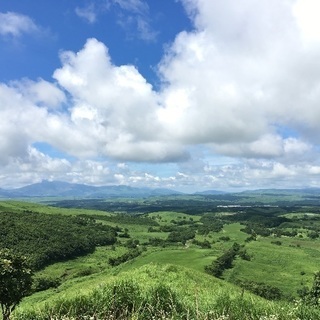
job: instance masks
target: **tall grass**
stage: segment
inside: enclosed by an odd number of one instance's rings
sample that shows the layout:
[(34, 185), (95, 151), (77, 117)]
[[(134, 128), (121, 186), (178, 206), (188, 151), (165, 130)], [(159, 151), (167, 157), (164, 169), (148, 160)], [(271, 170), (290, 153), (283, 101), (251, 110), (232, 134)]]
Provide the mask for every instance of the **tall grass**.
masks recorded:
[(153, 319), (210, 320), (287, 320), (320, 319), (320, 310), (305, 306), (299, 303), (280, 302), (276, 303), (264, 300), (233, 286), (212, 277), (204, 275), (198, 272), (171, 265), (161, 266), (151, 264), (138, 269), (109, 279), (102, 285), (93, 290), (90, 294), (70, 297), (65, 297), (40, 307), (34, 306), (23, 306), (16, 311), (14, 319), (19, 320), (45, 320), (62, 319), (66, 320), (103, 319)]

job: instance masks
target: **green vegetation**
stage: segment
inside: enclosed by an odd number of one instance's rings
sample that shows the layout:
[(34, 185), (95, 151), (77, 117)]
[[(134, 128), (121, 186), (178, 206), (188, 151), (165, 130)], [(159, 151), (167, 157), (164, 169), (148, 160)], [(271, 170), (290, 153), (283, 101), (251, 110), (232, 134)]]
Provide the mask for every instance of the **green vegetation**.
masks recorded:
[(11, 314), (19, 303), (21, 302), (22, 298), (28, 294), (31, 288), (32, 280), (32, 275), (31, 270), (28, 265), (26, 258), (14, 253), (7, 249), (2, 249), (0, 252), (0, 302), (2, 313), (3, 320), (9, 320)]
[(135, 248), (133, 249), (132, 249), (120, 256), (113, 258), (114, 257), (109, 258), (109, 261), (108, 261), (111, 266), (117, 266), (125, 262), (133, 259), (137, 257), (141, 254), (141, 250)]
[(147, 199), (113, 200), (71, 200), (66, 204), (75, 208), (60, 208), (31, 203), (8, 201), (0, 202), (0, 246), (27, 256), (35, 272), (31, 295), (24, 298), (13, 314), (15, 319), (120, 319), (273, 319), (320, 319), (319, 301), (320, 221), (319, 207), (294, 205), (280, 207), (261, 205), (232, 206), (232, 198), (224, 198), (230, 205), (220, 205), (217, 197), (195, 196), (188, 199), (180, 197), (171, 197)]
[(50, 215), (40, 213), (36, 213), (28, 210), (23, 212), (1, 212), (0, 217), (0, 244), (1, 248), (8, 248), (20, 253), (28, 256), (31, 266), (35, 269), (39, 269), (51, 263), (62, 260), (70, 259), (88, 253), (93, 252), (96, 246), (113, 244), (115, 241), (116, 232), (112, 227), (96, 223), (91, 217), (79, 217), (59, 215), (54, 214)]
[(239, 244), (238, 243), (234, 243), (232, 247), (226, 251), (220, 256), (213, 261), (212, 264), (205, 267), (205, 271), (210, 274), (216, 277), (221, 277), (224, 271), (233, 267), (233, 263), (237, 255), (242, 256), (248, 258), (245, 260), (250, 260), (244, 250), (242, 250), (242, 254), (240, 254), (241, 252), (241, 248)]
[(306, 287), (301, 290), (299, 292), (302, 299), (307, 305), (310, 305), (318, 307), (320, 304), (320, 273), (319, 271), (315, 273), (314, 277), (313, 284), (310, 290), (307, 288)]
[(218, 319), (233, 319), (237, 320), (250, 319), (277, 319), (282, 320), (305, 319), (318, 319), (320, 315), (319, 309), (301, 304), (294, 304), (287, 302), (276, 303), (265, 300), (247, 292), (244, 293), (242, 289), (207, 275), (185, 268), (172, 265), (161, 266), (154, 264), (149, 265), (106, 278), (102, 284), (86, 294), (68, 295), (36, 307), (26, 301), (24, 307), (20, 307), (15, 314), (15, 319), (30, 319), (39, 320), (56, 318), (61, 319), (90, 319), (90, 317), (97, 319)]

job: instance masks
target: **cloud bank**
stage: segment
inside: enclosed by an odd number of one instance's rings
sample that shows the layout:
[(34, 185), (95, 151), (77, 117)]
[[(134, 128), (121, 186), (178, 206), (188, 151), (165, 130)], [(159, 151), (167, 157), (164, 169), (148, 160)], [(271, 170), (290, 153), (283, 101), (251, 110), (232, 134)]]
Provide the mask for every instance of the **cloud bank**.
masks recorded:
[[(94, 38), (89, 39), (78, 52), (65, 51), (60, 54), (61, 66), (54, 71), (52, 83), (41, 79), (34, 81), (24, 79), (0, 85), (0, 162), (3, 167), (1, 177), (5, 185), (33, 182), (41, 178), (55, 179), (67, 176), (70, 181), (96, 184), (115, 183), (171, 187), (182, 190), (212, 188), (222, 189), (241, 188), (319, 186), (320, 163), (319, 159), (320, 115), (320, 44), (319, 23), (315, 13), (320, 11), (317, 1), (307, 0), (245, 0), (240, 3), (233, 0), (181, 0), (195, 28), (190, 32), (182, 31), (168, 47), (158, 66), (158, 72), (161, 83), (160, 90), (155, 90), (133, 65), (114, 65), (106, 44)], [(6, 29), (0, 23), (0, 34), (20, 35), (22, 31), (36, 28), (25, 16), (25, 24), (11, 22), (12, 29)], [(36, 143), (45, 143), (66, 156), (53, 157), (37, 147)], [(131, 1), (127, 3), (141, 12), (146, 10), (141, 1)], [(152, 163), (147, 173), (139, 163)], [(119, 6), (124, 6), (124, 1), (116, 1)], [(164, 170), (169, 163), (171, 170)]]

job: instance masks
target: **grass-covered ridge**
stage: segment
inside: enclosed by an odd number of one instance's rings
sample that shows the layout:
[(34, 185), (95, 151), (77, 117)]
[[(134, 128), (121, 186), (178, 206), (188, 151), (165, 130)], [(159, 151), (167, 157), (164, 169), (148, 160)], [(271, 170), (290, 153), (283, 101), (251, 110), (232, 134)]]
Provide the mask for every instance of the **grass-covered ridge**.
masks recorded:
[(148, 264), (148, 265), (114, 276), (106, 277), (102, 283), (90, 292), (79, 294), (75, 292), (59, 298), (41, 306), (35, 306), (28, 304), (28, 298), (15, 313), (15, 319), (32, 319), (36, 320), (53, 319), (110, 319), (231, 319), (237, 320), (250, 319), (277, 319), (281, 320), (306, 319), (320, 319), (320, 310), (293, 303), (279, 303), (267, 301), (228, 283), (193, 270), (175, 265), (166, 265)]

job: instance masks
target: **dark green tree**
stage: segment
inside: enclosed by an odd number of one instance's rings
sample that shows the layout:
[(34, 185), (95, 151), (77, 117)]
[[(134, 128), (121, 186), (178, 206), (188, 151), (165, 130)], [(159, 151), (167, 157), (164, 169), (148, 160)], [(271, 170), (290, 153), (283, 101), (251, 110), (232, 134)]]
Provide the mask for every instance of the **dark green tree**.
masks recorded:
[(209, 265), (205, 266), (205, 271), (210, 274), (216, 277), (221, 277), (224, 271), (224, 270), (229, 269), (233, 267), (233, 262), (236, 257), (238, 254), (241, 247), (238, 243), (234, 243), (232, 247), (223, 254), (220, 256)]
[(31, 270), (28, 265), (26, 258), (8, 249), (2, 249), (0, 252), (0, 301), (2, 312), (3, 320), (9, 320), (11, 314), (16, 307), (20, 302), (30, 291), (32, 283), (32, 274)]
[(308, 302), (309, 304), (319, 306), (320, 304), (320, 273), (319, 271), (315, 273), (314, 276), (313, 284), (308, 294)]
[(319, 306), (320, 304), (320, 271), (318, 271), (314, 274), (314, 278), (313, 283), (311, 289), (306, 288), (308, 287), (303, 287), (297, 291), (300, 297), (304, 303), (308, 305)]

